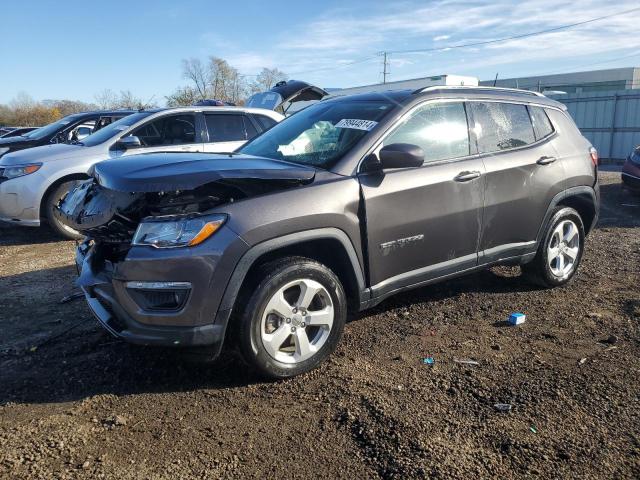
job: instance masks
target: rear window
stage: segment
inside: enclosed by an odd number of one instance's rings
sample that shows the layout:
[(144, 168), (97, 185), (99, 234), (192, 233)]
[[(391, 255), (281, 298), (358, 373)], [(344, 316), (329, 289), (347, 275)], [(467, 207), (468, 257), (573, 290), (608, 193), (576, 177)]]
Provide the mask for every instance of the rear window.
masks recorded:
[(530, 106), (529, 109), (533, 125), (536, 140), (539, 140), (548, 136), (554, 132), (553, 127), (550, 122), (543, 107)]
[(472, 112), (475, 125), (474, 130), (477, 138), (479, 153), (485, 153), (498, 152), (528, 145), (535, 142), (535, 138), (532, 123), (525, 105), (507, 103), (481, 102), (469, 102), (469, 107)]

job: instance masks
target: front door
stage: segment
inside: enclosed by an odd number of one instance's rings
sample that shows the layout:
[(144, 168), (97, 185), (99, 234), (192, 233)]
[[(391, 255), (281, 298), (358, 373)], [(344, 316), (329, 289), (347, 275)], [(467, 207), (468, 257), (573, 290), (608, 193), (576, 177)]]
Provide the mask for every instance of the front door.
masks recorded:
[(118, 149), (112, 151), (110, 156), (114, 157), (144, 153), (159, 152), (203, 152), (202, 143), (197, 126), (197, 117), (195, 113), (183, 113), (162, 116), (149, 121), (136, 128), (127, 135), (135, 136), (140, 139), (141, 147), (124, 150)]
[(359, 178), (365, 205), (370, 281), (375, 296), (397, 289), (477, 266), (477, 249), (482, 217), (484, 181), (484, 167), (482, 161), (476, 158), (470, 143), (467, 119), (464, 102), (428, 102), (411, 111), (376, 149), (375, 154), (385, 145), (396, 143), (418, 144), (425, 152), (425, 163), (419, 168), (387, 169), (382, 172), (360, 173)]

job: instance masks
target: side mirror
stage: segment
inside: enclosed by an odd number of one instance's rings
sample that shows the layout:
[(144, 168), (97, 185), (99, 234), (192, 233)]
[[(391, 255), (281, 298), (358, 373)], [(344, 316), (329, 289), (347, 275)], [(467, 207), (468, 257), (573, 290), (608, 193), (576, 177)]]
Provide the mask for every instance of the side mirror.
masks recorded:
[(140, 139), (136, 136), (128, 136), (121, 138), (118, 142), (118, 146), (124, 150), (138, 148), (142, 146)]
[(383, 169), (394, 168), (406, 168), (423, 166), (424, 158), (424, 152), (422, 148), (416, 145), (403, 143), (395, 143), (386, 146), (381, 149), (379, 153), (381, 166)]

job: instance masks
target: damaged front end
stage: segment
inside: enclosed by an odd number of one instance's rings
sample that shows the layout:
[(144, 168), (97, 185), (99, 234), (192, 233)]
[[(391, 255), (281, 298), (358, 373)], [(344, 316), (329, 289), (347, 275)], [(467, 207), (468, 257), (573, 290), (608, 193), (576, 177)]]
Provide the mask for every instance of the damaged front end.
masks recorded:
[[(167, 345), (210, 345), (222, 341), (223, 327), (213, 322), (223, 291), (210, 286), (226, 283), (231, 272), (221, 272), (220, 264), (236, 262), (247, 247), (243, 240), (224, 226), (228, 216), (216, 208), (244, 199), (306, 184), (314, 180), (315, 170), (272, 160), (238, 156), (156, 154), (103, 162), (95, 167), (93, 178), (79, 184), (57, 206), (55, 214), (61, 222), (88, 237), (78, 248), (76, 262), (81, 271), (78, 281), (92, 310), (102, 325), (113, 334), (135, 343)], [(215, 242), (205, 241), (215, 235)]]

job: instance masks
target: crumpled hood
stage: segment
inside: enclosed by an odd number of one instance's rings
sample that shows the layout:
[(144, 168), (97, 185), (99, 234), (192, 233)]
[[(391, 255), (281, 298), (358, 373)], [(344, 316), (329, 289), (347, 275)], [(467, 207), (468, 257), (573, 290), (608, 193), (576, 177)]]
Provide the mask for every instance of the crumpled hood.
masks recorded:
[(88, 147), (82, 147), (81, 145), (65, 144), (51, 144), (8, 153), (0, 158), (0, 165), (18, 165), (35, 162), (43, 162), (57, 160), (84, 155), (88, 153)]
[(149, 192), (191, 190), (206, 184), (220, 180), (245, 179), (309, 182), (315, 177), (315, 169), (272, 159), (236, 154), (170, 153), (149, 153), (100, 162), (94, 166), (93, 176), (102, 187), (122, 192)]

